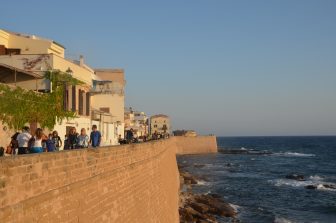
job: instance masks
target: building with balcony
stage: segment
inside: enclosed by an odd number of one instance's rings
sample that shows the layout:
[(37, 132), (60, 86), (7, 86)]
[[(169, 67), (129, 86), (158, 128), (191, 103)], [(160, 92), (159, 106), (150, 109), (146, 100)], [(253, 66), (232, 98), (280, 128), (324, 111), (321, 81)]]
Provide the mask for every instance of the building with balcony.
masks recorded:
[(95, 77), (91, 91), (92, 106), (99, 111), (111, 114), (111, 118), (115, 124), (114, 128), (114, 132), (116, 139), (120, 135), (123, 139), (124, 135), (124, 129), (125, 125), (124, 118), (125, 87), (126, 83), (123, 69), (95, 69)]
[[(92, 124), (96, 124), (102, 135), (102, 145), (112, 145), (117, 143), (117, 137), (120, 131), (123, 134), (121, 122), (123, 122), (123, 114), (119, 114), (121, 109), (123, 113), (124, 103), (124, 94), (123, 89), (124, 85), (116, 84), (121, 82), (120, 75), (116, 75), (116, 80), (103, 76), (96, 75), (95, 70), (84, 63), (84, 57), (80, 56), (79, 60), (71, 60), (64, 57), (65, 48), (60, 44), (55, 41), (31, 35), (16, 33), (0, 29), (0, 72), (2, 71), (4, 78), (0, 78), (0, 83), (10, 84), (31, 90), (48, 93), (52, 89), (50, 81), (44, 78), (45, 71), (58, 71), (66, 72), (82, 82), (84, 84), (73, 86), (67, 84), (65, 98), (66, 103), (64, 108), (76, 112), (77, 118), (57, 124), (54, 128), (64, 140), (64, 137), (71, 127), (76, 127), (78, 133), (82, 127), (90, 133)], [(107, 93), (109, 95), (119, 95), (112, 100), (106, 98)], [(105, 90), (100, 90), (102, 85)], [(119, 108), (118, 112), (114, 111)]]
[(155, 132), (158, 134), (170, 134), (171, 132), (171, 127), (170, 120), (168, 116), (163, 114), (157, 114), (159, 115), (154, 115), (150, 117), (150, 133), (152, 136)]

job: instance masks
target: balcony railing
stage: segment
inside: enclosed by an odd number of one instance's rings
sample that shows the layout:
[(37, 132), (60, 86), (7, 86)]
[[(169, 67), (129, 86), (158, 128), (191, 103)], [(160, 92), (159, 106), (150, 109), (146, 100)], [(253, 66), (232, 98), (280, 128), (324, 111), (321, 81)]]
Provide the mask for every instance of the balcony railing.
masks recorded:
[(119, 86), (120, 85), (116, 85), (110, 81), (98, 81), (94, 80), (93, 83), (92, 87), (90, 91), (90, 93), (95, 94), (113, 94), (124, 95), (124, 88)]

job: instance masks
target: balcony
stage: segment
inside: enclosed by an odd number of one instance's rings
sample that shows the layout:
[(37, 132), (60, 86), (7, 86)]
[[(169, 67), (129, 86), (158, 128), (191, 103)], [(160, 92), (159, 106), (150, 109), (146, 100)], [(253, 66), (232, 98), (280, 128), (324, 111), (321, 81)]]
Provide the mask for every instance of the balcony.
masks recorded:
[(92, 88), (90, 89), (90, 93), (94, 95), (95, 94), (116, 94), (122, 96), (124, 95), (124, 88), (118, 85), (120, 84), (116, 83), (115, 83), (111, 81), (103, 80), (93, 80)]

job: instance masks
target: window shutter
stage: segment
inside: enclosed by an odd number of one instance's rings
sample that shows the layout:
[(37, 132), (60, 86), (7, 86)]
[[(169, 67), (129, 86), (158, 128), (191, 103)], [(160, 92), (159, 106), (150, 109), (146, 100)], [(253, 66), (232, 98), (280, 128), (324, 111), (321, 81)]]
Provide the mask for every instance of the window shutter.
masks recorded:
[(76, 86), (72, 86), (72, 111), (75, 112), (76, 110)]
[(90, 116), (90, 94), (88, 91), (86, 94), (86, 115), (89, 116)]
[(84, 111), (83, 110), (83, 90), (79, 90), (78, 93), (79, 91), (78, 97), (79, 101), (78, 99), (79, 105), (79, 115), (83, 115)]

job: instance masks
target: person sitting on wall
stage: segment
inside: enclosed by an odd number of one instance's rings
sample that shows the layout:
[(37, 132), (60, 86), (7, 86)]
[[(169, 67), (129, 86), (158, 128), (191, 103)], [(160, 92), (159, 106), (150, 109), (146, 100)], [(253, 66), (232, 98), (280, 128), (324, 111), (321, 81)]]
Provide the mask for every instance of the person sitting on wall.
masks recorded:
[(127, 143), (125, 139), (121, 138), (121, 134), (120, 136), (119, 134), (118, 141), (120, 145), (125, 144)]
[(17, 138), (18, 144), (18, 154), (25, 154), (29, 153), (28, 146), (28, 142), (32, 137), (30, 133), (29, 132), (29, 128), (30, 127), (26, 126), (22, 128), (22, 133), (18, 134)]
[(158, 135), (157, 131), (155, 131), (152, 136), (153, 141), (154, 140), (157, 140), (158, 139)]
[[(17, 132), (12, 136), (11, 137), (11, 141), (9, 146), (10, 148), (10, 153), (8, 154), (15, 155), (16, 155), (18, 151), (18, 146), (19, 148), (17, 137), (20, 133), (21, 132)], [(9, 152), (8, 150), (7, 152)]]
[(100, 146), (101, 140), (101, 134), (97, 129), (97, 125), (93, 125), (92, 127), (92, 131), (90, 135), (90, 139), (89, 144), (91, 144), (91, 146), (95, 148)]

